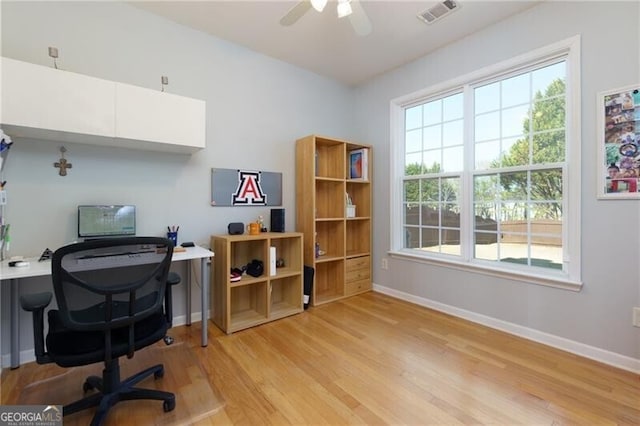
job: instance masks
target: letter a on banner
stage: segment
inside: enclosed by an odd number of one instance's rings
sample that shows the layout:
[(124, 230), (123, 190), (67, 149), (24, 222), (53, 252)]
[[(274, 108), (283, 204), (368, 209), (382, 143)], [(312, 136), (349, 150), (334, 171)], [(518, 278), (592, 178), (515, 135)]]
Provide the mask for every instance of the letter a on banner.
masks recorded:
[(233, 201), (233, 205), (267, 205), (267, 197), (262, 190), (260, 182), (260, 172), (244, 171), (238, 170), (238, 185), (235, 192), (232, 196)]

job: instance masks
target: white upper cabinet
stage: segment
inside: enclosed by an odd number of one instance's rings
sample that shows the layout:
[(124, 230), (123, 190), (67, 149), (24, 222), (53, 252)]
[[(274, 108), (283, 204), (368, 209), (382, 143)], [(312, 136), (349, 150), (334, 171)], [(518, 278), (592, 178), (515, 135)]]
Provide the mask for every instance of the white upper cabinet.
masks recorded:
[(2, 99), (1, 120), (2, 124), (22, 127), (26, 128), (19, 134), (28, 133), (28, 129), (112, 137), (115, 120), (114, 95), (115, 83), (75, 73), (62, 71), (2, 57)]
[(189, 153), (205, 148), (206, 106), (204, 101), (100, 79), (2, 57), (0, 95), (1, 99), (0, 122), (5, 132), (11, 136), (125, 147), (135, 149)]
[(205, 102), (164, 92), (155, 91), (126, 84), (116, 83), (115, 109), (117, 118), (115, 129), (116, 137), (136, 140), (157, 142), (199, 148), (205, 148)]

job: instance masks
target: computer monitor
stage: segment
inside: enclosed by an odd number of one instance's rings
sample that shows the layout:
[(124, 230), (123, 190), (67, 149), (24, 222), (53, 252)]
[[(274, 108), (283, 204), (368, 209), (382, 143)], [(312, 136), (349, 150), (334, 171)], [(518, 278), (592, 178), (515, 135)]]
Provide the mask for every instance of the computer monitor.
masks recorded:
[(135, 206), (131, 205), (82, 205), (78, 207), (78, 237), (88, 239), (113, 237), (132, 236), (136, 235), (136, 213)]

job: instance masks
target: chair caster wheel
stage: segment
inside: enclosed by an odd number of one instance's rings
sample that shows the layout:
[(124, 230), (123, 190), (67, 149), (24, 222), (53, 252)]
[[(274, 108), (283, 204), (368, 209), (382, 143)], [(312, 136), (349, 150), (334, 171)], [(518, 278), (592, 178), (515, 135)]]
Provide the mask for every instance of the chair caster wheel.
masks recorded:
[(154, 374), (154, 378), (157, 379), (162, 378), (164, 375), (164, 370), (162, 367), (161, 369), (155, 372)]
[(83, 392), (86, 393), (94, 389), (94, 386), (92, 385), (87, 381), (83, 383)]
[(165, 412), (169, 412), (175, 409), (175, 399), (173, 398), (171, 399), (165, 400), (163, 403), (163, 408)]

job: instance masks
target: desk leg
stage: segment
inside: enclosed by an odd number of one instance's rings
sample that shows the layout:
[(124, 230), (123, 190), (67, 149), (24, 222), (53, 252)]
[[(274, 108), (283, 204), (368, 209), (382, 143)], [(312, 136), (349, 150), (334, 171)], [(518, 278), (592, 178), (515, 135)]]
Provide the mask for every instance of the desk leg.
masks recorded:
[(208, 295), (209, 281), (209, 277), (207, 265), (208, 258), (200, 258), (201, 266), (201, 323), (202, 325), (201, 346), (205, 348), (208, 344), (208, 337), (207, 333), (208, 319), (208, 314), (207, 316), (209, 302)]
[(191, 277), (191, 269), (193, 260), (188, 260), (186, 266), (187, 267), (186, 274), (185, 286), (186, 290), (186, 325), (189, 326), (191, 325), (191, 284), (192, 286)]
[(10, 319), (11, 327), (10, 333), (11, 341), (11, 369), (17, 369), (20, 365), (20, 350), (19, 333), (20, 329), (19, 324), (19, 305), (20, 307), (19, 298), (19, 290), (18, 279), (13, 279), (10, 281), (11, 305)]

